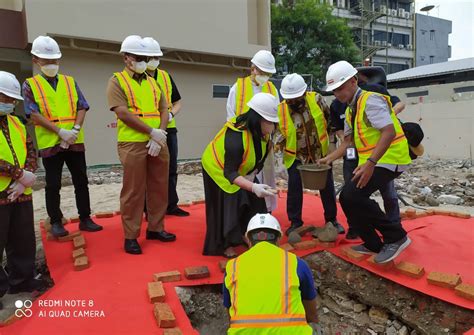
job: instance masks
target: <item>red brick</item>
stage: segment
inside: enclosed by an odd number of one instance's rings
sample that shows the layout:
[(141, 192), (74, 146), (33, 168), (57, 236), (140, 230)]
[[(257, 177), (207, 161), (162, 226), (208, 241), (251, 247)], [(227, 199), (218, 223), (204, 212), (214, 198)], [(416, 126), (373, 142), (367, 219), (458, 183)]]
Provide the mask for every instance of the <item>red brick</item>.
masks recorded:
[(325, 242), (319, 241), (319, 245), (325, 248), (331, 248), (336, 247), (336, 242)]
[(469, 219), (472, 216), (468, 213), (458, 212), (452, 212), (452, 215), (459, 218)]
[(412, 208), (407, 208), (405, 211), (405, 213), (406, 217), (412, 219), (410, 218), (415, 218), (416, 216), (416, 209)]
[(177, 327), (175, 328), (165, 329), (163, 335), (183, 335), (183, 334), (179, 327), (178, 329)]
[(298, 234), (303, 237), (305, 235), (310, 232), (314, 231), (315, 229), (315, 227), (311, 225), (304, 225), (300, 227), (296, 228), (298, 229), (293, 230)]
[(73, 245), (74, 249), (84, 248), (86, 247), (86, 243), (85, 239), (83, 235), (76, 236), (78, 237), (73, 238)]
[(85, 250), (86, 249), (81, 248), (73, 250), (72, 255), (73, 259), (75, 259), (79, 257), (84, 256), (86, 255)]
[(152, 303), (164, 302), (165, 300), (165, 293), (162, 282), (158, 281), (154, 281), (156, 282), (152, 282), (148, 283), (148, 291), (149, 301)]
[(181, 279), (181, 273), (178, 271), (167, 271), (169, 272), (165, 272), (154, 274), (154, 281), (169, 282), (180, 281)]
[(158, 325), (161, 328), (172, 328), (176, 326), (176, 320), (174, 315), (169, 305), (165, 303), (155, 303), (154, 306), (154, 315)]
[(192, 202), (194, 205), (199, 204), (205, 204), (205, 199), (199, 199), (201, 200), (196, 200)]
[(225, 271), (228, 260), (222, 260), (218, 262), (219, 266), (219, 267), (222, 273), (226, 272)]
[(435, 214), (435, 210), (433, 209), (427, 209), (425, 212), (429, 215), (434, 215)]
[(460, 296), (466, 298), (470, 300), (474, 300), (474, 285), (472, 285), (463, 283), (461, 284), (456, 286), (455, 289), (455, 293)]
[(377, 255), (373, 255), (367, 259), (368, 262), (373, 265), (377, 267), (378, 268), (386, 270), (390, 269), (395, 266), (393, 260), (386, 263), (376, 263), (375, 260), (375, 256)]
[(448, 210), (440, 209), (434, 209), (434, 213), (435, 215), (452, 216), (452, 212)]
[(407, 218), (407, 216), (405, 210), (400, 210), (400, 218), (403, 219)]
[(413, 278), (421, 278), (424, 274), (424, 269), (423, 267), (416, 264), (411, 263), (403, 261), (397, 264), (396, 265), (396, 269), (400, 272), (404, 274)]
[(110, 211), (111, 212), (103, 212), (95, 213), (95, 217), (98, 218), (109, 218), (114, 216), (114, 212)]
[(70, 223), (76, 223), (80, 222), (80, 218), (77, 216), (73, 217), (72, 216), (69, 220)]
[(80, 231), (76, 231), (72, 233), (70, 233), (67, 235), (62, 237), (58, 237), (57, 239), (62, 242), (71, 241), (76, 237), (81, 236), (81, 232)]
[(293, 245), (294, 248), (298, 250), (305, 250), (315, 248), (317, 245), (318, 247), (318, 241), (314, 239), (310, 240), (308, 240), (299, 242)]
[(194, 267), (189, 267), (185, 268), (184, 273), (186, 278), (189, 279), (195, 279), (206, 278), (210, 277), (210, 273), (208, 267), (206, 266), (198, 266)]
[(430, 284), (443, 287), (450, 288), (455, 288), (455, 287), (462, 282), (460, 275), (456, 274), (451, 274), (439, 272), (430, 272), (428, 275), (427, 280)]
[(51, 224), (50, 224), (49, 220), (45, 220), (43, 224), (44, 229), (48, 232), (50, 232), (51, 228)]
[(348, 246), (341, 249), (344, 254), (348, 257), (354, 260), (359, 261), (360, 261), (367, 257), (367, 255), (362, 254), (355, 251), (349, 246)]
[(121, 215), (121, 211), (119, 210), (115, 211), (114, 210), (114, 215)]
[(90, 265), (87, 256), (83, 256), (76, 258), (74, 262), (74, 267), (75, 271), (81, 271), (86, 269), (89, 268)]
[(425, 211), (417, 211), (416, 214), (416, 218), (420, 218), (425, 217), (430, 215)]
[(52, 233), (51, 234), (48, 230), (46, 234), (46, 238), (49, 242), (50, 241), (56, 240), (56, 237), (53, 236)]
[(294, 248), (291, 244), (287, 243), (280, 245), (280, 249), (281, 248), (287, 251), (291, 251), (295, 249)]

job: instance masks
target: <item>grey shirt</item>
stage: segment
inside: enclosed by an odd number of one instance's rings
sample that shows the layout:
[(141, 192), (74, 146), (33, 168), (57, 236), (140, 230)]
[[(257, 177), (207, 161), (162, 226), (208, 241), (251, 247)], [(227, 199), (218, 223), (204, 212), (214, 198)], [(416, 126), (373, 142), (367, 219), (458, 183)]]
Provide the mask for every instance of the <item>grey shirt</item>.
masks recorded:
[[(377, 94), (372, 94), (367, 99), (365, 112), (368, 121), (371, 126), (376, 129), (380, 130), (388, 125), (393, 124), (387, 102), (384, 98)], [(375, 166), (385, 168), (395, 172), (395, 171), (400, 172), (406, 171), (409, 165), (378, 164)], [(352, 111), (356, 110), (357, 100), (362, 91), (359, 87), (349, 105)], [(348, 136), (353, 135), (353, 131), (351, 127), (347, 122), (347, 120), (345, 120), (344, 136)]]

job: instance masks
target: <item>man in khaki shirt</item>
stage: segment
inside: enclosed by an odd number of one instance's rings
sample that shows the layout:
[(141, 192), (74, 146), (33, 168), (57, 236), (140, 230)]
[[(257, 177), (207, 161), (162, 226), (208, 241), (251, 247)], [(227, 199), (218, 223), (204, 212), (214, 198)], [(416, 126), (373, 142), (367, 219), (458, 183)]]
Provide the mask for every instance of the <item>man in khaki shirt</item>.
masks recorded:
[(123, 167), (123, 185), (120, 197), (120, 205), (125, 238), (124, 248), (127, 253), (134, 254), (141, 254), (142, 250), (137, 240), (140, 234), (140, 228), (143, 216), (145, 197), (148, 209), (148, 225), (146, 235), (146, 240), (159, 240), (163, 242), (170, 242), (176, 240), (176, 235), (164, 231), (164, 219), (168, 202), (168, 178), (169, 156), (166, 140), (168, 120), (167, 105), (165, 97), (158, 87), (155, 80), (149, 77), (145, 72), (149, 56), (141, 37), (134, 35), (128, 37), (123, 41), (121, 49), (126, 67), (122, 72), (116, 73), (110, 78), (107, 89), (107, 97), (110, 110), (116, 113), (118, 120), (118, 154)]

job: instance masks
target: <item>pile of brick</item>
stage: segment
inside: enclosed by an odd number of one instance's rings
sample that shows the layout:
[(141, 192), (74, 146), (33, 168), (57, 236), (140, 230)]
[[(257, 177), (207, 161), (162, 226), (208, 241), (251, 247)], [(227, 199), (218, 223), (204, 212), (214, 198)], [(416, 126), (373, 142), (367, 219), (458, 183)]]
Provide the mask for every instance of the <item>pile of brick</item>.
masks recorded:
[(433, 209), (421, 210), (417, 210), (413, 208), (409, 208), (400, 210), (400, 215), (402, 219), (413, 219), (418, 218), (435, 215), (440, 215), (461, 218), (468, 219), (472, 216), (468, 213), (460, 212), (451, 210), (443, 209)]

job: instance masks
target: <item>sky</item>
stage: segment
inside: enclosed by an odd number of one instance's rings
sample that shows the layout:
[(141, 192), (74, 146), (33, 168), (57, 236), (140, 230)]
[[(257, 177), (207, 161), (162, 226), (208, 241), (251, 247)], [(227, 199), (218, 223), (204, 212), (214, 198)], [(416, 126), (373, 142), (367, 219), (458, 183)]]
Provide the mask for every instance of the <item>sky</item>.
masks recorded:
[(451, 60), (474, 57), (474, 0), (415, 0), (415, 8), (416, 12), (426, 15), (426, 12), (419, 12), (420, 9), (428, 5), (435, 5), (436, 7), (429, 12), (429, 15), (452, 21), (452, 32), (449, 38), (449, 45), (451, 45), (452, 55)]

